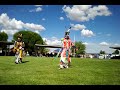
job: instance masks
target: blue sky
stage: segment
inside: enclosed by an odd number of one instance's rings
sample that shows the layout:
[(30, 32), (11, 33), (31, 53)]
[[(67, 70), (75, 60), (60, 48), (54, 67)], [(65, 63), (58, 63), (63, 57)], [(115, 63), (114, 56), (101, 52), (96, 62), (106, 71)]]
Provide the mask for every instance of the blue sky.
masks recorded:
[(64, 32), (71, 26), (72, 28), (70, 32), (70, 37), (73, 42), (76, 41), (82, 41), (86, 46), (86, 52), (89, 53), (99, 53), (100, 50), (104, 50), (108, 53), (112, 53), (114, 50), (108, 47), (113, 46), (120, 46), (120, 39), (119, 41), (120, 35), (119, 31), (120, 27), (120, 5), (0, 5), (0, 32), (6, 32), (9, 36), (8, 42), (9, 41), (11, 41), (12, 37), (12, 35), (18, 31), (23, 30), (30, 30), (37, 33), (41, 35), (44, 40), (46, 40), (47, 44), (54, 45), (61, 45), (61, 41), (60, 41), (64, 36)]

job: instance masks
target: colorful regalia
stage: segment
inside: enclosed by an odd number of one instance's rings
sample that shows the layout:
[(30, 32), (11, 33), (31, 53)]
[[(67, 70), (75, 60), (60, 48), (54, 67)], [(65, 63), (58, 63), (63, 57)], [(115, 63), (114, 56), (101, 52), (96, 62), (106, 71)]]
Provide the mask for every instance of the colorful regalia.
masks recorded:
[(60, 60), (60, 69), (64, 68), (68, 68), (70, 65), (71, 59), (70, 55), (71, 57), (71, 47), (74, 45), (71, 40), (69, 36), (69, 34), (70, 33), (66, 32), (65, 36), (62, 41), (62, 46), (63, 44), (62, 49), (62, 51), (60, 57), (61, 55)]
[(16, 56), (15, 63), (17, 64), (22, 62), (23, 52), (25, 45), (23, 41), (22, 40), (22, 34), (19, 34), (17, 42), (16, 40), (14, 44), (14, 49), (13, 49), (15, 53), (15, 58)]

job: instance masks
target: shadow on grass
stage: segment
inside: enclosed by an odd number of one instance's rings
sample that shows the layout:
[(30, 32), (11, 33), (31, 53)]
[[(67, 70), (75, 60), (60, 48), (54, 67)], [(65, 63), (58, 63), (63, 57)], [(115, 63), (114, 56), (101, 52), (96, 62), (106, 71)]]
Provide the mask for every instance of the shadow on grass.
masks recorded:
[(22, 61), (22, 63), (25, 63), (30, 61)]

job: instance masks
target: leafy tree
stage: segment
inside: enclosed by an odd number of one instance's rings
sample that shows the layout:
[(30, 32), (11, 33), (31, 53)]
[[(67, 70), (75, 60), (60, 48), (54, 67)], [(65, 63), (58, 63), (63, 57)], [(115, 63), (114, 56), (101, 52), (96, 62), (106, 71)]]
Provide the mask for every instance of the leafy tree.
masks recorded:
[(8, 35), (4, 32), (0, 32), (0, 41), (7, 41), (8, 37)]
[(105, 54), (105, 51), (102, 51), (101, 49), (100, 54)]
[(112, 53), (115, 54), (119, 54), (119, 50), (116, 50)]
[(20, 31), (16, 33), (13, 35), (13, 40), (11, 41), (13, 41), (17, 40), (18, 36), (17, 38), (18, 34), (22, 34), (22, 36), (23, 34), (22, 39), (25, 43), (25, 50), (29, 52), (30, 55), (32, 55), (32, 52), (35, 52), (35, 44), (43, 44), (43, 40), (41, 36), (38, 34), (34, 32), (30, 31)]
[[(0, 41), (7, 41), (8, 37), (7, 33), (3, 32), (0, 32)], [(2, 49), (2, 53), (4, 49), (5, 51), (7, 49), (7, 45), (5, 44), (0, 44), (0, 48)]]
[(72, 47), (72, 52), (74, 52), (74, 49), (76, 50), (75, 51), (76, 55), (81, 54), (85, 54), (85, 51), (86, 47), (80, 40), (79, 42), (75, 42), (75, 47), (77, 48), (73, 48)]

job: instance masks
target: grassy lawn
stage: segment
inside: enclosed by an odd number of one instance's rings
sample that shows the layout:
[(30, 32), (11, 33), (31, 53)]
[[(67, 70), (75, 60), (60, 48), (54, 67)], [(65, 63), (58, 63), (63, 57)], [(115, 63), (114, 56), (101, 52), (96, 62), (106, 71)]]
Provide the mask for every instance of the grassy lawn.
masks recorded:
[(23, 58), (23, 62), (25, 62), (20, 64), (15, 64), (14, 61), (15, 57), (13, 56), (0, 56), (0, 85), (120, 85), (120, 60), (113, 60), (95, 59), (88, 59), (72, 58), (71, 67), (67, 69), (63, 69), (59, 70), (58, 67), (59, 62), (59, 58), (58, 58), (54, 60), (53, 59), (52, 57), (46, 58), (48, 57), (35, 57), (27, 56)]

